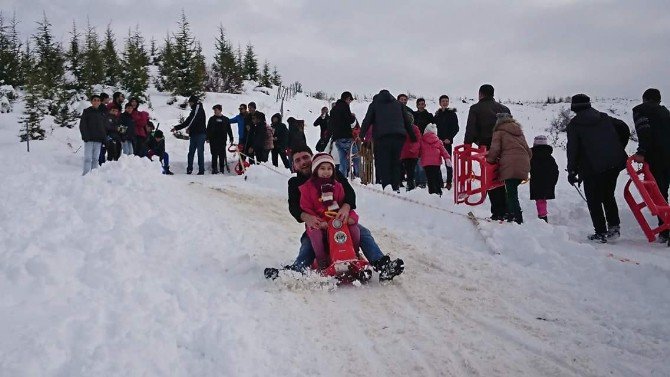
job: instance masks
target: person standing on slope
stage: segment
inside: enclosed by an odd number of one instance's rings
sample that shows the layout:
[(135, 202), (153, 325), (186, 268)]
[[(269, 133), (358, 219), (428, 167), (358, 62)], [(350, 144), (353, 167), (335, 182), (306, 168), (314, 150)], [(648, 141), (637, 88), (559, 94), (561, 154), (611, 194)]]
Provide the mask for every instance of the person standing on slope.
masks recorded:
[[(452, 155), (454, 138), (459, 131), (458, 116), (457, 118), (456, 109), (449, 108), (449, 98), (446, 94), (439, 97), (439, 102), (440, 108), (435, 112), (434, 121), (437, 127), (437, 136), (442, 141), (450, 155)], [(453, 178), (453, 167), (447, 165), (446, 170), (447, 174), (445, 188), (451, 191)]]
[(353, 100), (353, 96), (350, 92), (346, 91), (341, 94), (341, 98), (337, 100), (331, 111), (330, 123), (329, 127), (333, 145), (337, 150), (340, 159), (336, 162), (342, 175), (347, 176), (349, 171), (349, 157), (351, 146), (353, 141), (352, 126), (356, 120), (355, 116), (351, 113), (350, 104)]
[(206, 138), (206, 115), (201, 102), (199, 100), (195, 95), (191, 95), (188, 100), (188, 103), (191, 108), (190, 114), (183, 123), (172, 128), (171, 131), (174, 132), (181, 129), (188, 128), (189, 134), (189, 149), (187, 159), (187, 174), (191, 174), (193, 170), (193, 165), (194, 155), (197, 149), (198, 163), (198, 171), (197, 175), (204, 175), (204, 146)]
[(84, 110), (81, 116), (79, 127), (82, 139), (84, 142), (84, 154), (83, 171), (82, 175), (85, 175), (92, 170), (98, 168), (99, 164), (98, 160), (102, 144), (105, 142), (107, 136), (106, 129), (107, 120), (105, 115), (99, 108), (101, 101), (99, 95), (94, 95), (90, 97), (91, 106)]

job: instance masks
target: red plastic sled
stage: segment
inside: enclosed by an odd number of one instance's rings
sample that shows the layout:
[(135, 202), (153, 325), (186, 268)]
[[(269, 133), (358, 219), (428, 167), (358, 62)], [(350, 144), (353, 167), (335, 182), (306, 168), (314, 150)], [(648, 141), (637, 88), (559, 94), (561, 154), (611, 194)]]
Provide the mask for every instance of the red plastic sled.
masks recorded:
[[(466, 205), (475, 206), (485, 202), (487, 191), (504, 185), (504, 183), (497, 180), (497, 171), (498, 165), (486, 162), (486, 155), (487, 149), (484, 145), (474, 149), (470, 144), (455, 146), (453, 154), (453, 163), (455, 187), (454, 192), (454, 201), (456, 204), (465, 203)], [(479, 174), (475, 173), (478, 169)]]
[(232, 153), (236, 153), (238, 156), (238, 161), (234, 168), (235, 171), (237, 175), (241, 175), (245, 173), (245, 171), (250, 165), (248, 162), (243, 160), (241, 155), (239, 152), (240, 149), (243, 149), (243, 145), (239, 144), (241, 145), (236, 146), (234, 145), (230, 145), (227, 150)]
[[(630, 178), (625, 187), (624, 193), (624, 197), (635, 217), (649, 241), (652, 242), (656, 239), (656, 235), (665, 230), (670, 229), (670, 207), (663, 197), (653, 176), (650, 171), (648, 164), (644, 163), (640, 169), (636, 169), (633, 165), (634, 161), (632, 155), (627, 161), (626, 168)], [(641, 211), (647, 206), (651, 215), (660, 217), (663, 220), (664, 224), (653, 229)], [(631, 193), (631, 185), (635, 185), (643, 201), (638, 203)]]
[[(339, 220), (333, 218), (328, 220), (328, 228), (327, 232), (329, 261), (330, 265), (321, 271), (323, 275), (335, 277), (341, 283), (347, 284), (357, 280), (361, 282), (368, 282), (372, 276), (372, 270), (368, 261), (359, 257), (354, 248), (348, 225), (343, 223)], [(312, 267), (318, 271), (317, 261), (315, 261)]]

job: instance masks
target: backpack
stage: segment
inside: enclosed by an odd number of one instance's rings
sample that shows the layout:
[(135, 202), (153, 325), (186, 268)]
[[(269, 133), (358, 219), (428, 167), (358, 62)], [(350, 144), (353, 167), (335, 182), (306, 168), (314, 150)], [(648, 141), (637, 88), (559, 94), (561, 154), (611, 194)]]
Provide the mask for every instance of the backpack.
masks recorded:
[(266, 124), (266, 138), (264, 148), (266, 150), (270, 150), (274, 149), (274, 145), (273, 141), (274, 135), (273, 128), (269, 125)]

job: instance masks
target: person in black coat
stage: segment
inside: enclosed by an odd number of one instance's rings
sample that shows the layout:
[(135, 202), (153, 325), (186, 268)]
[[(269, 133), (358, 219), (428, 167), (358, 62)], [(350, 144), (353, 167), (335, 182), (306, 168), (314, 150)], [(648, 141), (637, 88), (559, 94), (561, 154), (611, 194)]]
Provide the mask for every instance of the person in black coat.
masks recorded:
[(536, 201), (536, 206), (539, 218), (548, 223), (547, 200), (555, 199), (555, 187), (558, 181), (559, 171), (556, 161), (552, 155), (553, 149), (549, 144), (546, 136), (541, 135), (535, 137), (533, 145), (531, 149), (532, 153), (530, 164), (530, 199)]
[(250, 157), (251, 163), (260, 162), (267, 162), (268, 158), (269, 150), (266, 150), (267, 134), (267, 125), (264, 113), (257, 111), (252, 115), (252, 128), (249, 129), (248, 139), (247, 140), (251, 145), (249, 149), (249, 156), (253, 156), (256, 158)]
[(128, 155), (134, 155), (134, 150), (133, 145), (135, 138), (135, 123), (131, 113), (134, 111), (133, 105), (130, 103), (125, 104), (125, 110), (119, 117), (120, 124), (118, 128), (121, 140), (121, 143), (123, 154)]
[[(670, 113), (666, 107), (661, 105), (661, 94), (659, 90), (651, 88), (645, 91), (642, 97), (643, 103), (633, 108), (633, 117), (639, 141), (637, 152), (634, 156), (635, 161), (647, 163), (664, 199), (668, 202), (668, 193), (670, 186)], [(666, 229), (659, 234), (658, 242), (665, 242), (670, 246), (669, 231)], [(659, 217), (659, 226), (663, 224), (663, 220)]]
[(321, 110), (321, 115), (314, 121), (313, 126), (320, 128), (320, 139), (325, 139), (329, 136), (328, 133), (328, 126), (330, 119), (328, 112), (328, 107), (323, 106)]
[(330, 113), (329, 131), (333, 142), (333, 146), (337, 148), (339, 160), (335, 162), (339, 165), (339, 169), (343, 176), (348, 176), (349, 162), (349, 155), (353, 139), (352, 127), (356, 119), (350, 109), (350, 104), (353, 100), (353, 95), (349, 92), (343, 92), (340, 99), (337, 100)]
[(189, 150), (187, 158), (187, 174), (191, 174), (193, 169), (193, 163), (194, 155), (197, 149), (198, 163), (198, 175), (204, 175), (204, 146), (206, 139), (206, 115), (202, 105), (197, 96), (191, 95), (188, 100), (188, 104), (191, 106), (191, 111), (189, 115), (183, 123), (172, 128), (172, 132), (185, 128), (188, 128), (189, 138)]
[(209, 118), (206, 130), (207, 140), (210, 146), (210, 150), (212, 157), (212, 174), (218, 174), (219, 170), (218, 167), (220, 166), (222, 174), (224, 170), (226, 162), (226, 144), (229, 137), (231, 146), (234, 141), (230, 120), (226, 116), (222, 115), (222, 106), (218, 104), (214, 106), (213, 105), (214, 115)]
[[(446, 95), (441, 95), (439, 99), (440, 109), (437, 110), (434, 117), (434, 122), (437, 127), (437, 135), (451, 156), (454, 138), (459, 131), (459, 125), (456, 110), (449, 108), (449, 97)], [(451, 190), (453, 177), (453, 168), (448, 166), (446, 168), (447, 174), (445, 187), (447, 190)]]
[(107, 138), (105, 143), (107, 152), (107, 161), (117, 161), (121, 154), (121, 137), (118, 131), (120, 123), (118, 111), (117, 107), (111, 107), (106, 115), (107, 119), (106, 129), (107, 133)]
[(90, 171), (99, 167), (99, 157), (102, 144), (106, 141), (107, 134), (106, 131), (106, 124), (107, 122), (105, 114), (99, 110), (100, 102), (100, 96), (94, 95), (90, 98), (91, 106), (85, 109), (81, 115), (79, 127), (82, 139), (84, 142), (84, 160), (83, 175), (85, 175)]
[(271, 117), (271, 126), (273, 130), (273, 137), (272, 164), (276, 167), (278, 167), (278, 157), (281, 157), (283, 164), (287, 170), (290, 166), (287, 155), (287, 151), (289, 139), (289, 132), (287, 126), (282, 121), (281, 114), (277, 113)]
[(423, 135), (424, 130), (428, 124), (434, 123), (434, 118), (433, 114), (426, 110), (426, 103), (424, 98), (418, 98), (416, 101), (417, 111), (413, 111), (414, 118), (414, 122), (420, 130)]
[(567, 137), (568, 181), (572, 184), (578, 184), (583, 180), (585, 194), (595, 233), (589, 236), (589, 240), (604, 243), (609, 239), (617, 239), (620, 234), (620, 221), (617, 204), (614, 194), (619, 173), (624, 169), (627, 158), (623, 143), (622, 132), (608, 115), (592, 108), (589, 97), (583, 94), (579, 94), (572, 97), (571, 109), (577, 114), (567, 126)]

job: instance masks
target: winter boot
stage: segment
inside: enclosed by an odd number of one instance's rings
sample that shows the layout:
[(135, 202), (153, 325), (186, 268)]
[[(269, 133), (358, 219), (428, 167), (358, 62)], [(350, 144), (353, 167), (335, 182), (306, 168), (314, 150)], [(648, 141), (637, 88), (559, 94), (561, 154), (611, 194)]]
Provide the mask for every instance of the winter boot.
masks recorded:
[(379, 272), (379, 281), (385, 281), (392, 280), (396, 276), (401, 274), (404, 270), (404, 263), (402, 259), (396, 259), (392, 261), (388, 255), (384, 255), (383, 257), (376, 261), (371, 263), (375, 271)]
[(594, 233), (594, 234), (587, 236), (588, 240), (599, 243), (607, 243), (607, 233)]
[(212, 174), (217, 174), (219, 173), (218, 169), (212, 169), (211, 175)]
[(204, 175), (204, 171), (200, 171), (196, 174), (199, 175)]
[(504, 221), (509, 222), (507, 223), (514, 222), (516, 218), (516, 217), (513, 213), (508, 213), (504, 215)]
[(452, 188), (452, 182), (446, 182), (445, 187), (449, 192)]
[(192, 169), (187, 169), (186, 174), (188, 175), (192, 174)]
[(164, 169), (163, 174), (168, 175), (174, 175), (174, 173), (170, 171), (169, 166), (165, 166)]
[(546, 216), (538, 216), (538, 218), (548, 223), (548, 217)]
[(523, 222), (523, 220), (522, 211), (519, 211), (514, 214), (514, 222), (516, 222), (518, 224), (522, 224)]
[(658, 239), (657, 237), (657, 242), (660, 243), (668, 243), (670, 240), (666, 231), (660, 233)]
[(615, 240), (619, 238), (620, 236), (620, 226), (616, 225), (617, 226), (611, 226), (608, 231), (606, 235), (607, 239), (610, 240)]
[(406, 191), (410, 191), (414, 189), (416, 187), (414, 183), (415, 182), (408, 182), (410, 181), (407, 182)]

